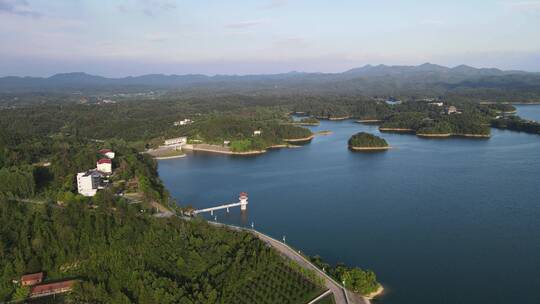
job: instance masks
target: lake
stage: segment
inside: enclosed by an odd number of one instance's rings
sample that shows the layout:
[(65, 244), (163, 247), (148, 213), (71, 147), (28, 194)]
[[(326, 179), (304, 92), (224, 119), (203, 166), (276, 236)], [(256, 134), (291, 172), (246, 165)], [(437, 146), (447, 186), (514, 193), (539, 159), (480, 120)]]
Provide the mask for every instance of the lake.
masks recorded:
[[(239, 191), (249, 192), (248, 212), (242, 217), (238, 208), (215, 213), (218, 221), (247, 226), (253, 222), (256, 229), (280, 239), (285, 235), (288, 243), (310, 255), (318, 254), (331, 263), (339, 262), (374, 270), (387, 292), (376, 302), (386, 304), (409, 303), (540, 303), (540, 135), (492, 129), (492, 138), (487, 140), (455, 138), (449, 139), (424, 139), (411, 135), (379, 133), (376, 126), (360, 124), (349, 121), (324, 121), (313, 131), (330, 130), (335, 134), (316, 137), (311, 143), (300, 148), (275, 150), (257, 157), (237, 157), (203, 154), (190, 154), (186, 158), (159, 161), (159, 174), (172, 195), (183, 205), (189, 204), (198, 208), (236, 201)], [(386, 152), (373, 153), (351, 152), (345, 147), (349, 136), (360, 131), (367, 131), (385, 138), (394, 149)], [(518, 114), (524, 118), (540, 120), (540, 106), (518, 106)]]

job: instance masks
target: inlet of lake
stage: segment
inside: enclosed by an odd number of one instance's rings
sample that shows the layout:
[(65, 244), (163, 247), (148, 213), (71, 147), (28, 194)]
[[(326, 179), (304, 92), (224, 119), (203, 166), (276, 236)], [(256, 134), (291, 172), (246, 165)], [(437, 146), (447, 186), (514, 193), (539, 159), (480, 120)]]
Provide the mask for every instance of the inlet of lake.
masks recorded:
[[(226, 202), (237, 202), (239, 191), (249, 192), (248, 212), (241, 217), (239, 208), (216, 212), (217, 221), (246, 226), (254, 222), (255, 229), (280, 239), (286, 235), (286, 242), (310, 255), (320, 255), (329, 263), (343, 262), (349, 265), (374, 270), (387, 292), (375, 302), (386, 304), (419, 303), (431, 304), (436, 303), (540, 303), (540, 135), (493, 129), (491, 139), (423, 139), (413, 135), (379, 133), (377, 126), (347, 121), (324, 121), (312, 131), (331, 130), (333, 135), (316, 137), (310, 144), (297, 148), (274, 150), (256, 157), (235, 157), (202, 153), (190, 154), (184, 158), (159, 161), (159, 175), (172, 195), (182, 205), (191, 205), (196, 208), (213, 206)], [(370, 153), (352, 152), (347, 149), (347, 138), (361, 130), (384, 137), (393, 148), (386, 152)], [(540, 121), (540, 106), (517, 106), (520, 117)]]

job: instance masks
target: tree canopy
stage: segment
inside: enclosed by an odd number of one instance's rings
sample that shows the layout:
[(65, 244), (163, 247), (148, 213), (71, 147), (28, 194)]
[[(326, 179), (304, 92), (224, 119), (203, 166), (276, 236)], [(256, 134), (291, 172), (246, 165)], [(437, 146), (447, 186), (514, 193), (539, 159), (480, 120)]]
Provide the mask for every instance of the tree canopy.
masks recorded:
[(360, 132), (355, 134), (349, 139), (348, 143), (349, 147), (356, 148), (377, 148), (388, 147), (388, 144), (385, 139), (379, 137), (369, 133), (364, 132)]

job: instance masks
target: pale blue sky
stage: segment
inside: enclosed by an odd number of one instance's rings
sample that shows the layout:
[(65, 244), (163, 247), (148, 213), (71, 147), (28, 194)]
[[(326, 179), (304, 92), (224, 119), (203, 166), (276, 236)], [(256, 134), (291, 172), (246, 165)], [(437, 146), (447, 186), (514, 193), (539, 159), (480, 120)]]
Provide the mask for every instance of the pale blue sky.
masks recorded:
[(426, 1), (354, 0), (332, 1), (302, 0), (204, 1), (142, 0), (0, 0), (0, 75), (26, 75), (45, 76), (60, 72), (82, 71), (108, 76), (139, 75), (149, 73), (171, 73), (238, 74), (287, 72), (292, 70), (314, 72), (337, 72), (366, 64), (417, 64), (429, 62), (452, 66), (464, 63), (474, 66), (540, 71), (540, 1), (506, 0), (495, 1), (483, 0)]

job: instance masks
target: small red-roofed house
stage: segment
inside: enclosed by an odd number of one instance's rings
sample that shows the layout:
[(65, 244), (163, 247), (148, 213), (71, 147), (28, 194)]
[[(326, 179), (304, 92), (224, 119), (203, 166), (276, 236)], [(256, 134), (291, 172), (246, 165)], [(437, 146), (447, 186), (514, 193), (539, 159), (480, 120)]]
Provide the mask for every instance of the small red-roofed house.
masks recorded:
[(39, 272), (39, 273), (28, 274), (21, 276), (21, 285), (24, 286), (32, 286), (41, 283), (44, 275), (43, 272)]

